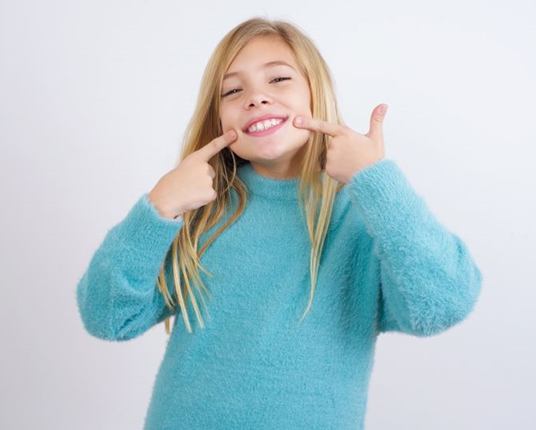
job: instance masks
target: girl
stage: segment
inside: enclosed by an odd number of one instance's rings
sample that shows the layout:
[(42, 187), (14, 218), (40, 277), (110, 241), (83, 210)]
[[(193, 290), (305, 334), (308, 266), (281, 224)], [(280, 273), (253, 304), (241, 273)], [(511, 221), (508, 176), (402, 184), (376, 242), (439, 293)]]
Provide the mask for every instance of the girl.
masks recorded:
[(392, 330), (415, 336), (433, 336), (463, 321), (472, 310), (480, 292), (482, 276), (463, 241), (440, 224), (413, 188), (395, 161), (385, 158), (382, 128), (386, 105), (373, 109), (369, 133), (362, 135), (343, 124), (337, 105), (329, 69), (312, 41), (291, 22), (252, 18), (233, 28), (217, 46), (206, 67), (195, 112), (188, 128), (179, 163), (138, 200), (123, 220), (109, 230), (77, 287), (77, 301), (86, 331), (99, 338), (117, 341), (132, 340), (163, 320), (169, 335), (169, 317), (176, 315), (145, 419), (145, 429), (355, 429), (364, 427), (368, 387), (377, 335)]

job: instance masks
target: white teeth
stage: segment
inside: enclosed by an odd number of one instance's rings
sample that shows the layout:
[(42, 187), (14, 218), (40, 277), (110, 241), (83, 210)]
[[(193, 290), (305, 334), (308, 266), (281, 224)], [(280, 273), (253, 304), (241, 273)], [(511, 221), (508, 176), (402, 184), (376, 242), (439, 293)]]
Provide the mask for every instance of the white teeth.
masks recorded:
[(270, 119), (258, 122), (249, 127), (247, 131), (249, 132), (262, 131), (266, 129), (270, 128), (282, 122), (284, 120), (280, 119), (279, 119), (274, 118)]

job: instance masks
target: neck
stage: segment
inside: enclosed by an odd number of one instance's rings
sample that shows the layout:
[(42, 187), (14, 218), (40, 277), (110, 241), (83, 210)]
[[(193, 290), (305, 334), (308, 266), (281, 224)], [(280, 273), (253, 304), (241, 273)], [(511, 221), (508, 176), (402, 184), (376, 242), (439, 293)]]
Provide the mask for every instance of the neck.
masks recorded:
[(299, 175), (298, 169), (293, 166), (288, 165), (284, 166), (269, 166), (261, 164), (254, 162), (250, 162), (252, 168), (257, 174), (265, 177), (269, 179), (277, 179), (281, 180), (288, 179), (296, 179)]
[(299, 179), (298, 177), (286, 178), (274, 178), (257, 172), (251, 163), (249, 162), (239, 167), (238, 174), (245, 183), (250, 193), (256, 195), (278, 200), (297, 200), (298, 183)]

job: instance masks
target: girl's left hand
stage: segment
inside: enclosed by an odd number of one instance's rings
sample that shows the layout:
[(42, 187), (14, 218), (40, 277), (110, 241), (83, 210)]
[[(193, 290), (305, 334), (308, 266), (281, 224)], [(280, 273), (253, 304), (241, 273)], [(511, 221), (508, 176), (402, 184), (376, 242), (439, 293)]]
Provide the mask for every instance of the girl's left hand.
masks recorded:
[[(382, 125), (388, 106), (380, 103), (372, 112), (369, 132), (365, 135), (359, 134), (345, 125), (333, 124), (319, 119), (297, 116), (294, 121), (294, 125), (299, 128), (303, 128), (323, 133), (333, 138), (328, 141), (327, 148), (325, 170), (328, 175), (340, 182), (347, 184), (356, 173), (366, 167), (384, 158), (385, 154)], [(302, 124), (299, 123), (298, 118), (302, 118)]]

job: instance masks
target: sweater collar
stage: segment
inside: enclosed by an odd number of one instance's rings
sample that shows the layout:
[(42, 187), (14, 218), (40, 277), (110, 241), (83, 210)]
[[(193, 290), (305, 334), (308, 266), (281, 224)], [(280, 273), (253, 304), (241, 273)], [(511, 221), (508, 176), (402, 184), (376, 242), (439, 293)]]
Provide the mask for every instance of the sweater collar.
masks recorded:
[(257, 173), (252, 166), (250, 162), (248, 162), (238, 167), (237, 172), (238, 175), (247, 186), (249, 193), (273, 199), (284, 200), (298, 200), (298, 195), (297, 194), (299, 178), (281, 179), (270, 178)]

